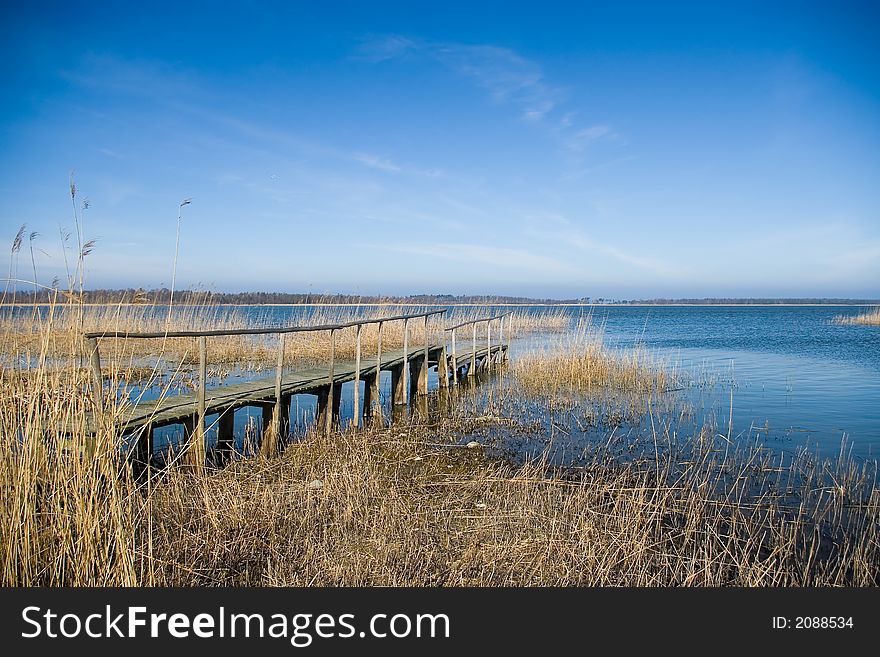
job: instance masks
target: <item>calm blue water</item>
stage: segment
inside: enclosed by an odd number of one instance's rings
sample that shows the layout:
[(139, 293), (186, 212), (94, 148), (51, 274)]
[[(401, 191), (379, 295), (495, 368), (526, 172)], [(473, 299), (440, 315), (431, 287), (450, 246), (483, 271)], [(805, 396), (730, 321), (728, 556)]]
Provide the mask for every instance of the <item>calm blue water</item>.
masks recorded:
[(835, 325), (831, 322), (836, 315), (859, 313), (859, 309), (848, 307), (602, 307), (593, 310), (593, 322), (604, 326), (607, 343), (625, 348), (642, 344), (667, 363), (676, 365), (702, 383), (699, 393), (691, 395), (706, 415), (713, 413), (726, 431), (733, 391), (733, 433), (742, 438), (754, 437), (781, 448), (811, 445), (824, 455), (837, 454), (844, 438), (855, 456), (875, 458), (880, 454), (880, 327)]

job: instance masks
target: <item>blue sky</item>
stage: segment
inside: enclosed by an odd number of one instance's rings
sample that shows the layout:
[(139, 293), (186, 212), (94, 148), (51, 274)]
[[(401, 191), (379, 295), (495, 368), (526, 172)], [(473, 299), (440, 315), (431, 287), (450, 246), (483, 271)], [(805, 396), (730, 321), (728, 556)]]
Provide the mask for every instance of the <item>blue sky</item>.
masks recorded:
[[(68, 180), (71, 172), (88, 207), (83, 216), (84, 236), (97, 242), (85, 261), (87, 287), (169, 286), (171, 280), (179, 203), (192, 198), (182, 210), (176, 286), (224, 291), (261, 290), (365, 293), (488, 293), (559, 297), (814, 296), (880, 297), (880, 13), (868, 3), (260, 3), (34, 3), (3, 7), (0, 25), (0, 237), (10, 244), (21, 223), (39, 234), (33, 240), (38, 281), (65, 280), (60, 229), (74, 230)], [(12, 262), (6, 246), (0, 266), (33, 277), (28, 248)]]

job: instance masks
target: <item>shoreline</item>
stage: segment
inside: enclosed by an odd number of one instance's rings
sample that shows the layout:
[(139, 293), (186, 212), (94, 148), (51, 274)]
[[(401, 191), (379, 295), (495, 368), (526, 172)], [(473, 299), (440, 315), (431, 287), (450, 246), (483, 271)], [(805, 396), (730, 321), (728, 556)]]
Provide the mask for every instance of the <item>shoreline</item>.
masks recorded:
[[(879, 306), (880, 302), (854, 304), (834, 303), (707, 303), (696, 304), (676, 303), (598, 303), (591, 304), (561, 303), (451, 303), (453, 304), (397, 302), (365, 303), (301, 303), (234, 304), (226, 303), (204, 304), (192, 304), (180, 303), (180, 307), (213, 307), (217, 306), (234, 307), (418, 307), (520, 307), (528, 308), (535, 307), (574, 307), (578, 308), (611, 307), (625, 308), (630, 307), (687, 307), (691, 308), (708, 307), (795, 307), (862, 308)], [(154, 306), (167, 307), (164, 303), (146, 303), (140, 304), (125, 302), (90, 303), (75, 304), (87, 307), (105, 307), (109, 306), (142, 307)], [(52, 305), (46, 302), (34, 303), (3, 302), (0, 307), (27, 307)], [(60, 302), (53, 305), (61, 306), (66, 305)]]

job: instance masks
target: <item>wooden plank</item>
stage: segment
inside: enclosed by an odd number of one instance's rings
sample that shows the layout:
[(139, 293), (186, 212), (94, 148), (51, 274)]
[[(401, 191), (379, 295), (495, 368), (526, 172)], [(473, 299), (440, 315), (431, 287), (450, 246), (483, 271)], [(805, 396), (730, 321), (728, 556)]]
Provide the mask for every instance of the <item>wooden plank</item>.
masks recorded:
[[(328, 381), (329, 386), (328, 391), (328, 411), (334, 406), (333, 396), (334, 394), (334, 371), (335, 349), (335, 329), (331, 329), (330, 334), (331, 340)], [(327, 412), (325, 418), (325, 425), (324, 430), (325, 436), (329, 436), (331, 432), (333, 419), (332, 412)]]

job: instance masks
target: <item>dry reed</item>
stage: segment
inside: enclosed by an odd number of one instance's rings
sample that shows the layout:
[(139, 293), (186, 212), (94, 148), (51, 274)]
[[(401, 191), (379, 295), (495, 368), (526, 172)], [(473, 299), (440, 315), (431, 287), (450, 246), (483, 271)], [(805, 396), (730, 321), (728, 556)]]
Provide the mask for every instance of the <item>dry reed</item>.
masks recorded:
[(880, 308), (873, 309), (856, 315), (840, 315), (834, 318), (833, 322), (837, 324), (846, 325), (855, 325), (880, 326)]

